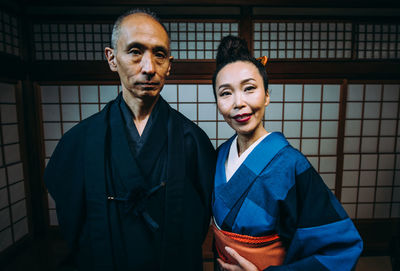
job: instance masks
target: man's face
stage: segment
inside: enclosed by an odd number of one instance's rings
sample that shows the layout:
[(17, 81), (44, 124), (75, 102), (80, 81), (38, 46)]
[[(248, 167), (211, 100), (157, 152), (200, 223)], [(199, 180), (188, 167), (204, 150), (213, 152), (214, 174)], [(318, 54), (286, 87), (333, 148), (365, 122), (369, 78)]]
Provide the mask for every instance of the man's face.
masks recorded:
[(106, 47), (106, 54), (111, 70), (118, 72), (124, 92), (128, 92), (133, 96), (144, 99), (158, 96), (165, 82), (165, 79), (169, 74), (171, 66), (171, 57), (169, 51), (169, 40), (166, 32), (160, 24), (148, 15), (138, 13), (127, 17), (122, 21), (120, 33), (117, 43), (117, 48), (108, 52)]

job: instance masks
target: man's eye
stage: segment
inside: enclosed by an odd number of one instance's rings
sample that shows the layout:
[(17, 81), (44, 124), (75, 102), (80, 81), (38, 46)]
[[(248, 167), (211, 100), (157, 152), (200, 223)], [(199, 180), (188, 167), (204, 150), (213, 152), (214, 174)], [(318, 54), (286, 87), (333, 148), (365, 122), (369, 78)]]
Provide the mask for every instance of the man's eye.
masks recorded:
[(164, 53), (160, 52), (156, 53), (155, 52), (155, 56), (158, 58), (162, 59), (166, 58), (166, 55)]
[(136, 49), (131, 49), (130, 51), (129, 49), (129, 54), (136, 55), (140, 55), (141, 54), (140, 50)]

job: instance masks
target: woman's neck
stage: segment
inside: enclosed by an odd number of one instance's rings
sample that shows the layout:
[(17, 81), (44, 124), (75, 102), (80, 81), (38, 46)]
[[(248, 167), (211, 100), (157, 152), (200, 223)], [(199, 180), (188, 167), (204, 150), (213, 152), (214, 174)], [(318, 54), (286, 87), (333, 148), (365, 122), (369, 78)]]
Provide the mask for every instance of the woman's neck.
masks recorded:
[(238, 134), (237, 140), (238, 156), (239, 156), (245, 151), (255, 142), (260, 138), (268, 133), (262, 125), (260, 125), (253, 133), (249, 134)]

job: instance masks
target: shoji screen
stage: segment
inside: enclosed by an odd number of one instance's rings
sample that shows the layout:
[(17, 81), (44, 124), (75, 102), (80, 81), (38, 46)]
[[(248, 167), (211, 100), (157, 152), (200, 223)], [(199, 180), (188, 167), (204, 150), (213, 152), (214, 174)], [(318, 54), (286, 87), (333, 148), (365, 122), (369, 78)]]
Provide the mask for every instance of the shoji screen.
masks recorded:
[(356, 33), (357, 41), (356, 46), (357, 54), (357, 58), (362, 59), (396, 59), (400, 58), (400, 48), (399, 44), (400, 40), (400, 24), (367, 24), (363, 23), (358, 25), (357, 26)]
[(15, 85), (6, 83), (0, 83), (0, 125), (1, 129), (0, 146), (0, 253), (28, 234), (29, 230), (27, 208), (27, 199), (23, 168), (23, 162), (21, 156), (21, 140), (19, 130), (20, 120), (18, 119), (16, 93)]
[[(253, 46), (255, 57), (265, 55), (272, 59), (362, 59), (400, 59), (400, 24), (375, 23), (377, 24), (340, 21), (272, 21), (260, 20), (253, 23)], [(354, 55), (352, 51), (354, 47)]]
[(399, 110), (400, 86), (389, 84), (350, 84), (348, 88), (347, 109), (345, 124), (344, 153), (342, 200), (344, 206), (352, 218), (400, 218), (400, 171)]
[(44, 23), (42, 24), (35, 24), (33, 27), (34, 36), (35, 56), (36, 60), (105, 60), (104, 49), (106, 46), (110, 46), (110, 40), (112, 28), (112, 24), (94, 24), (90, 23), (83, 24), (67, 23), (54, 23), (52, 24)]
[[(369, 24), (345, 21), (302, 21), (298, 20), (276, 21), (258, 20), (253, 22), (253, 50), (256, 57), (265, 55), (272, 59), (322, 59), (326, 60), (339, 59), (398, 59), (400, 55), (400, 24)], [(33, 27), (35, 54), (35, 60), (104, 60), (104, 47), (109, 46), (112, 27), (112, 23), (35, 23)], [(204, 21), (198, 20), (166, 20), (164, 24), (170, 33), (172, 54), (175, 59), (214, 59), (216, 49), (222, 37), (229, 35), (238, 35), (239, 21), (217, 20)], [(18, 55), (19, 49), (16, 19), (4, 13), (0, 13), (0, 51)]]
[(0, 52), (17, 56), (19, 56), (19, 41), (18, 26), (18, 22), (17, 18), (5, 12), (0, 10)]
[(272, 59), (324, 59), (328, 58), (335, 59), (347, 59), (351, 58), (352, 42), (352, 24), (345, 22), (308, 22), (297, 21), (275, 22), (258, 21), (254, 23), (254, 53), (256, 57), (265, 55)]
[(178, 22), (174, 21), (172, 22), (165, 22), (164, 24), (170, 34), (171, 42), (171, 52), (175, 59), (215, 59), (216, 54), (216, 50), (222, 37), (229, 35), (238, 36), (238, 22), (231, 22), (227, 21), (213, 22), (209, 21), (205, 22), (199, 21), (184, 21)]
[(336, 181), (337, 151), (338, 134), (339, 112), (340, 85), (336, 84), (272, 84), (270, 87), (270, 105), (267, 107), (265, 115), (265, 126), (268, 131), (281, 131), (288, 138), (292, 145), (306, 155), (314, 167), (319, 172), (330, 189), (334, 192)]
[[(55, 61), (62, 60), (78, 60), (82, 61), (93, 60), (105, 60), (104, 53), (104, 47), (110, 46), (110, 42), (112, 29), (112, 24), (98, 23), (87, 23), (83, 24), (69, 23), (37, 23), (33, 25), (35, 52), (35, 60)], [(224, 20), (214, 21), (194, 21), (182, 20), (178, 22), (165, 20), (164, 24), (170, 35), (171, 43), (171, 52), (175, 59), (215, 59), (215, 51), (222, 37), (229, 35), (238, 35), (238, 22)]]

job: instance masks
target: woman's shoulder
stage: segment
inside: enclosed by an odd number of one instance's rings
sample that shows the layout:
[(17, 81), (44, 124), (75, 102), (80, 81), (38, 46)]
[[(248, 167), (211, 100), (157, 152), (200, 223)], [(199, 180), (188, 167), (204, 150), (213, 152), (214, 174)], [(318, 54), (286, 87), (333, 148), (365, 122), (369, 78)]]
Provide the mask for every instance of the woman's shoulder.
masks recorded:
[(311, 167), (311, 163), (309, 161), (306, 156), (297, 149), (291, 145), (290, 144), (284, 148), (278, 153), (275, 163), (285, 165), (293, 170), (298, 175), (300, 174)]

